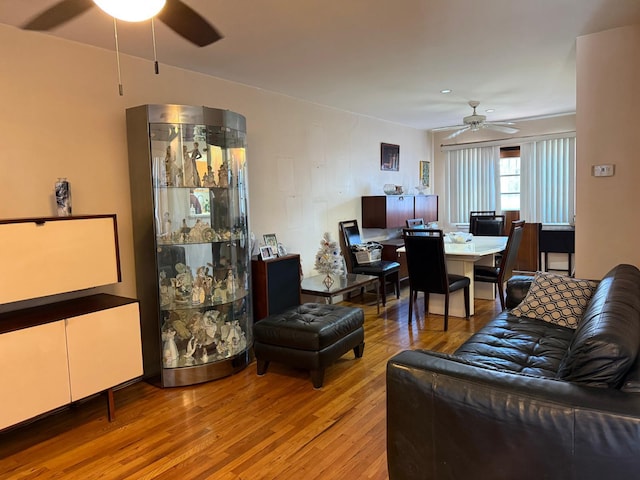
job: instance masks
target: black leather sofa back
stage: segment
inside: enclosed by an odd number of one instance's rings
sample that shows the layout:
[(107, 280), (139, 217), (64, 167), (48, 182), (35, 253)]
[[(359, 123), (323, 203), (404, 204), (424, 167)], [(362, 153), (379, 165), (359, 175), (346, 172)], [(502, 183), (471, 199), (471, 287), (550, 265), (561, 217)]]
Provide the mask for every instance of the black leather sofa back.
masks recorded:
[(558, 371), (558, 378), (595, 387), (612, 388), (619, 388), (623, 383), (627, 373), (636, 360), (640, 344), (640, 272), (636, 267), (629, 265), (619, 265), (608, 273), (599, 284), (584, 313)]

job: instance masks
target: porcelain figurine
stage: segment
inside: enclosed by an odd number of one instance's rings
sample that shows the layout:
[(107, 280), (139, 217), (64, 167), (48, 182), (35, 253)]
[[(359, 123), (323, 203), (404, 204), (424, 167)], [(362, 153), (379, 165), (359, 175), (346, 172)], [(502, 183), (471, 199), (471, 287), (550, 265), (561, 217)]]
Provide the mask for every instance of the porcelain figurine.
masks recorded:
[(229, 184), (228, 168), (226, 164), (226, 163), (223, 162), (218, 172), (218, 186), (222, 188), (228, 188)]
[(187, 145), (183, 145), (183, 153), (184, 175), (184, 186), (191, 186), (200, 187), (200, 178), (197, 170), (196, 161), (195, 157), (189, 154)]
[(184, 358), (186, 366), (187, 365), (191, 365), (195, 362), (194, 361), (193, 355), (196, 349), (195, 338), (196, 337), (191, 337), (187, 343), (185, 350)]
[(170, 368), (177, 367), (179, 355), (178, 354), (178, 350), (174, 338), (176, 334), (176, 330), (168, 330), (162, 333), (163, 345), (163, 366)]
[(207, 171), (203, 176), (202, 181), (202, 185), (205, 187), (215, 187), (217, 186), (215, 180), (215, 175), (210, 164), (207, 167)]
[(164, 164), (165, 176), (165, 183), (168, 187), (173, 185), (173, 168), (174, 162), (173, 162), (171, 146), (169, 144), (166, 149), (165, 160)]
[(200, 361), (203, 363), (207, 363), (208, 361), (208, 353), (206, 348), (202, 346), (201, 350)]
[(233, 274), (231, 270), (229, 270), (226, 277), (226, 291), (227, 299), (233, 298), (234, 294), (236, 290), (235, 285), (235, 279)]

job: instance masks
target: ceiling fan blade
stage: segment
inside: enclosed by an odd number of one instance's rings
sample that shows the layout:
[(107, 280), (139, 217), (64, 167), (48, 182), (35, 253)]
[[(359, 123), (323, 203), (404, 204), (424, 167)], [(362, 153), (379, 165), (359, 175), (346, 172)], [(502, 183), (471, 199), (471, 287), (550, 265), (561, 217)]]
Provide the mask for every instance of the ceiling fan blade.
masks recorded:
[(25, 24), (22, 28), (27, 30), (46, 31), (54, 28), (65, 23), (75, 17), (83, 13), (94, 5), (93, 0), (63, 0), (58, 2), (53, 6), (38, 15)]
[(513, 122), (487, 122), (494, 125), (509, 126), (515, 125), (515, 123)]
[(435, 131), (447, 131), (460, 129), (465, 127), (465, 125), (451, 125), (453, 126), (443, 127), (438, 127), (431, 130)]
[(211, 44), (223, 38), (221, 34), (200, 15), (180, 0), (167, 0), (166, 4), (162, 10), (158, 13), (157, 18), (170, 28), (187, 40), (201, 47)]
[(485, 123), (483, 127), (487, 128), (505, 133), (510, 134), (511, 134), (515, 133), (519, 131), (519, 129), (505, 126), (493, 123)]
[(471, 128), (470, 126), (466, 126), (466, 127), (460, 129), (445, 137), (446, 140), (451, 139), (456, 137), (466, 131), (470, 130)]

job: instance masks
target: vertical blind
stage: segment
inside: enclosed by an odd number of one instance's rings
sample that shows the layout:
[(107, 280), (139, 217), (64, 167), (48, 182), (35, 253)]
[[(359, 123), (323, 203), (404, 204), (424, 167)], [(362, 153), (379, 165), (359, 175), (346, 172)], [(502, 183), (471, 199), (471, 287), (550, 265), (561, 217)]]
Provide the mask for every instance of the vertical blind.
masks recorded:
[(448, 209), (447, 216), (450, 223), (468, 223), (469, 211), (486, 210), (500, 210), (499, 181), (499, 147), (495, 146), (483, 147), (467, 148), (449, 151), (447, 158), (447, 168), (445, 174), (448, 196), (446, 204)]
[[(520, 182), (520, 217), (528, 222), (543, 223), (571, 223), (575, 213), (575, 133), (564, 136), (537, 140), (520, 144), (521, 169)], [(447, 217), (450, 224), (468, 222), (469, 212), (476, 210), (492, 210), (501, 211), (500, 198), (499, 146), (479, 146), (447, 150), (447, 165), (445, 170)]]
[(572, 223), (575, 212), (575, 136), (566, 138), (558, 138), (521, 144), (521, 217), (528, 222), (551, 224), (556, 223)]

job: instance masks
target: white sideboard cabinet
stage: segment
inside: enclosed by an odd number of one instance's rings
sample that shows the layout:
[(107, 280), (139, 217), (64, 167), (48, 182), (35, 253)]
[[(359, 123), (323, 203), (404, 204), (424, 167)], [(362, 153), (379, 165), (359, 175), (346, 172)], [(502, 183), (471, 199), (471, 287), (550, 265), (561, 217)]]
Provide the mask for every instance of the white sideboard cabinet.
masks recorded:
[[(1, 277), (0, 306), (18, 306), (0, 312), (0, 396), (3, 400), (0, 412), (0, 430), (100, 392), (107, 392), (109, 419), (115, 418), (113, 387), (143, 375), (139, 308), (137, 300), (103, 293), (91, 294), (91, 288), (120, 281), (115, 214), (94, 216), (9, 220), (0, 220)], [(87, 290), (87, 295), (58, 301), (56, 295), (76, 290)], [(51, 295), (45, 304), (28, 301)], [(10, 256), (6, 251), (7, 247), (13, 249)]]

